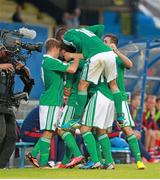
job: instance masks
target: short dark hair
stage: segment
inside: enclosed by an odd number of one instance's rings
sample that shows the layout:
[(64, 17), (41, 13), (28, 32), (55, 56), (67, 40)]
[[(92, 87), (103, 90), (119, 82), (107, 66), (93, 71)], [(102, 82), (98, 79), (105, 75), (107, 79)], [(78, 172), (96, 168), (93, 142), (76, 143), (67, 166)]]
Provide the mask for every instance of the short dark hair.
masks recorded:
[(68, 52), (72, 53), (76, 53), (76, 48), (72, 46), (66, 45), (62, 40), (61, 45), (61, 49), (62, 49)]
[(55, 47), (60, 48), (60, 42), (54, 38), (48, 38), (45, 43), (46, 52), (50, 50), (50, 49)]
[(107, 34), (103, 37), (103, 41), (106, 37), (110, 37), (113, 44), (114, 43), (117, 47), (118, 43), (118, 37), (116, 35), (112, 34)]
[(68, 30), (67, 29), (66, 27), (61, 27), (57, 29), (55, 33), (55, 38), (60, 41), (62, 41), (62, 40), (61, 36), (65, 34), (64, 33)]

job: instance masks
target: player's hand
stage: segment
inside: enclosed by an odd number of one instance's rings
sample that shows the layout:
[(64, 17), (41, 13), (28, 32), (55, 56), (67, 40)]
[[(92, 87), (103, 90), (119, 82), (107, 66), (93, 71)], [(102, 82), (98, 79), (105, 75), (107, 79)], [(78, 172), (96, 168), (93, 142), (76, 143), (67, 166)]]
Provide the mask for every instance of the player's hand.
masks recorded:
[(71, 92), (71, 88), (68, 88), (64, 87), (64, 95), (66, 96), (70, 96)]
[(118, 49), (115, 44), (111, 43), (113, 44), (110, 44), (110, 46), (115, 53), (117, 54), (119, 50)]
[(64, 58), (66, 61), (70, 61), (72, 58), (72, 53), (68, 52), (65, 52), (64, 54)]
[(9, 63), (4, 63), (6, 64), (0, 64), (0, 69), (5, 70), (6, 70), (7, 74), (10, 70), (11, 73), (14, 69), (13, 65)]

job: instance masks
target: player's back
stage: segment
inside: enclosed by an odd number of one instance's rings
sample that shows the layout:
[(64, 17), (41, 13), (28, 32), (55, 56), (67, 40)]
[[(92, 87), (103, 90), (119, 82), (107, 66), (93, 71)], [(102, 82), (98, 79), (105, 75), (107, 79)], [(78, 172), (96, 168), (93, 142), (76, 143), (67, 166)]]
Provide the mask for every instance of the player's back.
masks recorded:
[(60, 106), (63, 104), (63, 72), (65, 72), (68, 67), (68, 65), (60, 61), (59, 59), (53, 58), (52, 57), (48, 55), (44, 55), (43, 57), (42, 66), (42, 79), (44, 83), (44, 86), (45, 88), (40, 97), (40, 105), (47, 105), (51, 106), (55, 105)]
[(65, 33), (64, 38), (67, 42), (72, 43), (73, 46), (75, 46), (78, 52), (82, 52), (84, 56), (85, 59), (89, 58), (95, 55), (96, 54), (103, 52), (109, 51), (113, 50), (108, 46), (104, 45), (104, 44), (101, 39), (97, 36), (91, 31), (87, 29), (83, 28), (79, 28), (81, 29), (72, 29)]

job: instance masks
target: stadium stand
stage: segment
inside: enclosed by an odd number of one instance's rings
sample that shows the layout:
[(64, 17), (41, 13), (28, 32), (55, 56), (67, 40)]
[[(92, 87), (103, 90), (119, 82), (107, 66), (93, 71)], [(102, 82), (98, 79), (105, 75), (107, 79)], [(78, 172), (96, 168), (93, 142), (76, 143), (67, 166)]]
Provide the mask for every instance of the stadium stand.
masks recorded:
[[(40, 12), (37, 7), (36, 7), (30, 3), (27, 2), (23, 4), (22, 9), (22, 18), (24, 22), (24, 23), (29, 24), (37, 24), (47, 26), (49, 26), (53, 28), (56, 26), (56, 22), (55, 22), (54, 18), (45, 13)], [(5, 0), (0, 0), (1, 5), (0, 8), (1, 13), (0, 14), (0, 21), (3, 22), (12, 22), (12, 16), (16, 8), (17, 4), (15, 1)]]

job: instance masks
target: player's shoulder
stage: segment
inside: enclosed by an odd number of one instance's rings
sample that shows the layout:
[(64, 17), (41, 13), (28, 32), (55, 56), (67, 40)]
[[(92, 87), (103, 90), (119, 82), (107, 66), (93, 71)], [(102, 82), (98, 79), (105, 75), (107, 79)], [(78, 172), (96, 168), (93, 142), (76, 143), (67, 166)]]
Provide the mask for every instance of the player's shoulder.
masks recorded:
[(63, 62), (59, 59), (53, 57), (47, 54), (45, 54), (44, 56), (43, 54), (43, 59), (46, 61), (50, 61), (61, 62), (59, 63)]
[(43, 61), (49, 61), (55, 59), (53, 57), (47, 54), (44, 54), (43, 57)]
[(60, 59), (54, 58), (46, 54), (47, 55), (43, 55), (43, 60), (42, 64), (44, 65), (57, 64), (62, 64), (63, 63)]
[(64, 36), (65, 35), (69, 33), (73, 33), (77, 32), (77, 29), (79, 28), (71, 28), (73, 29), (69, 29), (65, 32)]

